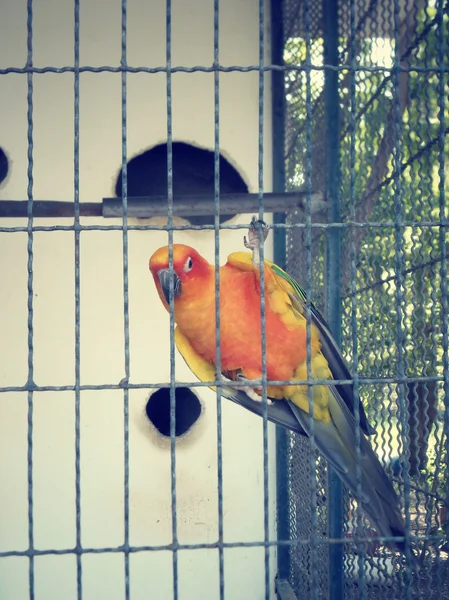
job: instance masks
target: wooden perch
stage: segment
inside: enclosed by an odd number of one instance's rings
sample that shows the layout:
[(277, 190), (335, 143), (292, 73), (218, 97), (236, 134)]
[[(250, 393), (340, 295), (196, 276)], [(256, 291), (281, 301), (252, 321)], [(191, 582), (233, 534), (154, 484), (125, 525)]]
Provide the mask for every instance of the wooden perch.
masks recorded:
[[(173, 215), (182, 217), (214, 215), (215, 211), (214, 199), (209, 195), (176, 195), (173, 199)], [(165, 196), (154, 196), (152, 197), (128, 197), (127, 204), (127, 216), (144, 219), (159, 216), (167, 216), (168, 201)], [(290, 192), (288, 193), (265, 193), (262, 198), (265, 213), (279, 212), (304, 211), (307, 197), (306, 192)], [(219, 211), (222, 215), (259, 212), (259, 194), (221, 194)], [(101, 203), (83, 202), (79, 204), (79, 214), (83, 217), (121, 218), (123, 214), (122, 198), (104, 198)], [(43, 200), (34, 200), (32, 206), (33, 218), (74, 218), (74, 203), (70, 202)], [(28, 218), (28, 201), (18, 200), (0, 201), (0, 218)], [(326, 203), (321, 193), (311, 193), (311, 213), (319, 213), (326, 209)]]

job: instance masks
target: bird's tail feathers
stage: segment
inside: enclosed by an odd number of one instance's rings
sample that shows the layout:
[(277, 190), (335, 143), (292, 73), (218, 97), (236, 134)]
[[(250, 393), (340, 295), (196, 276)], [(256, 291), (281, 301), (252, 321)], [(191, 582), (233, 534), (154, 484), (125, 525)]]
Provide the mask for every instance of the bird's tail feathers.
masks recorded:
[[(332, 421), (328, 423), (314, 419), (313, 424), (315, 442), (317, 447), (337, 472), (343, 481), (359, 501), (381, 537), (398, 537), (405, 538), (406, 530), (400, 510), (399, 499), (391, 482), (388, 478), (370, 444), (360, 429), (359, 442), (360, 453), (357, 452), (357, 441), (356, 430), (358, 426), (355, 419), (343, 401), (335, 387), (329, 386), (329, 407)], [(311, 436), (311, 416), (289, 401), (290, 407), (306, 432)], [(404, 553), (406, 548), (404, 540), (396, 540), (388, 543)]]

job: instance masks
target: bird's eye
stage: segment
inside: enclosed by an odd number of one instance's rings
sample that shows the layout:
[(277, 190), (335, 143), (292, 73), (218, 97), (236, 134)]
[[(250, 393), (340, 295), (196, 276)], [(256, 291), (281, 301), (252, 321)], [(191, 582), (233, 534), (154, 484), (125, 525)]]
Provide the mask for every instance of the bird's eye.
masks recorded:
[(192, 269), (193, 265), (193, 261), (191, 257), (188, 257), (188, 258), (184, 265), (183, 269), (185, 273), (187, 273)]

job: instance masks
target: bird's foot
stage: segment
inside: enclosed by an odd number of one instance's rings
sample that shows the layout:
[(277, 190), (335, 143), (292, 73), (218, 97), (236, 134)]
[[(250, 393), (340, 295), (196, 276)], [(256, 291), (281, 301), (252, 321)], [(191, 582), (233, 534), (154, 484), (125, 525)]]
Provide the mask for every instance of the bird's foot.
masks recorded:
[(244, 235), (244, 246), (252, 251), (253, 257), (252, 255), (253, 264), (257, 269), (260, 265), (260, 258), (259, 253), (260, 243), (259, 230), (263, 231), (262, 232), (262, 243), (264, 243), (269, 233), (269, 228), (263, 220), (259, 219), (257, 220), (254, 215), (249, 226), (248, 235), (248, 239)]
[[(263, 402), (263, 396), (258, 392), (257, 388), (251, 386), (244, 383), (249, 381), (242, 373), (238, 373), (235, 377), (235, 379), (231, 379), (222, 374), (221, 373), (219, 379), (225, 382), (234, 382), (237, 380), (242, 382), (242, 385), (236, 385), (232, 386), (233, 388), (244, 391), (251, 400), (259, 402)], [(267, 398), (267, 404), (270, 405), (274, 402), (271, 399)]]
[[(263, 402), (263, 397), (256, 388), (247, 385), (243, 385), (238, 389), (242, 389), (247, 395), (251, 399), (258, 402)], [(237, 379), (244, 382), (250, 381), (242, 374), (240, 372), (237, 376)], [(271, 399), (267, 398), (267, 404), (270, 405), (274, 402)]]

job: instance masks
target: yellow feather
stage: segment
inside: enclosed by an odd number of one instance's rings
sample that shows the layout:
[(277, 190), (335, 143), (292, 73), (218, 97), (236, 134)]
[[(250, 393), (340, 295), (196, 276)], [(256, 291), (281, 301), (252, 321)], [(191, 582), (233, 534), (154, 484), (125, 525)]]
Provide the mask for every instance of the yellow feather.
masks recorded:
[[(312, 388), (312, 397), (314, 408), (314, 417), (326, 423), (330, 423), (329, 402), (329, 389), (327, 385), (314, 385)], [(333, 379), (327, 362), (323, 355), (319, 352), (312, 350), (311, 375), (312, 379)], [(287, 397), (304, 411), (309, 413), (309, 401), (308, 386), (299, 386), (290, 386), (284, 390)], [(307, 366), (305, 361), (295, 371), (294, 379), (307, 381)]]
[[(285, 325), (290, 328), (296, 326), (305, 319), (293, 308), (289, 293), (293, 294), (296, 292), (289, 283), (276, 275), (271, 269), (272, 262), (265, 260), (265, 282), (268, 304), (270, 310), (280, 315)], [(228, 257), (228, 263), (234, 267), (244, 271), (253, 271), (259, 277), (259, 269), (255, 268), (252, 261), (252, 254), (247, 252), (233, 252)]]
[[(179, 327), (175, 327), (175, 342), (178, 350), (191, 370), (200, 381), (215, 381), (216, 375), (215, 366), (204, 359), (194, 350), (186, 336), (180, 331)], [(210, 386), (214, 390), (215, 392), (215, 386)]]

